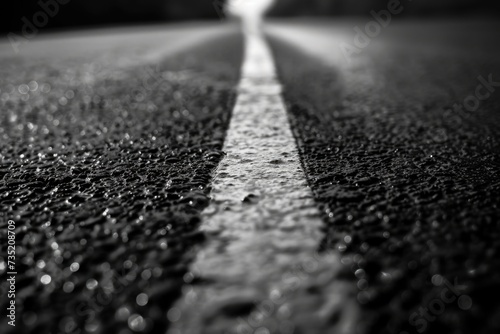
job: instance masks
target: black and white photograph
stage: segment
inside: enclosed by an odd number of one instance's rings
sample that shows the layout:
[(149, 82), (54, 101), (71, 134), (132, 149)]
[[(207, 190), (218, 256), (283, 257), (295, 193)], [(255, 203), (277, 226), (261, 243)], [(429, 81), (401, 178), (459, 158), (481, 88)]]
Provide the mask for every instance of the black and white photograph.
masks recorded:
[(5, 0), (0, 9), (0, 334), (500, 334), (500, 1), (482, 0)]

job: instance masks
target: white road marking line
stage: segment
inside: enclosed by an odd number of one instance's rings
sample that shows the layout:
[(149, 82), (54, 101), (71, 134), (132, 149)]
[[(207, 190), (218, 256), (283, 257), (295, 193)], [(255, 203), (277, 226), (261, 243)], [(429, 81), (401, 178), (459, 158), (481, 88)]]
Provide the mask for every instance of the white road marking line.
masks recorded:
[[(213, 182), (212, 202), (203, 214), (202, 230), (208, 235), (208, 240), (199, 252), (191, 268), (205, 283), (185, 286), (183, 297), (168, 314), (172, 324), (169, 334), (224, 333), (322, 333), (333, 328), (339, 333), (354, 333), (358, 321), (355, 294), (350, 284), (336, 278), (343, 267), (336, 252), (318, 254), (317, 249), (323, 236), (321, 232), (322, 223), (301, 168), (299, 157), (289, 125), (271, 52), (260, 32), (248, 28), (245, 33), (246, 49), (238, 97), (225, 143), (226, 158), (222, 162)], [(187, 284), (192, 277), (187, 275)]]

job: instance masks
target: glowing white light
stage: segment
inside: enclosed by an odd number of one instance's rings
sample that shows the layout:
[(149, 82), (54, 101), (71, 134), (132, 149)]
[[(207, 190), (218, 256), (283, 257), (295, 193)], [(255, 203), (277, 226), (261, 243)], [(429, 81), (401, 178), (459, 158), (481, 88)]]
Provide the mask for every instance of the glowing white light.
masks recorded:
[(274, 0), (229, 0), (227, 7), (228, 12), (233, 15), (244, 17), (251, 16), (255, 16), (259, 17), (263, 15), (268, 8), (270, 7)]
[(51, 276), (47, 275), (43, 275), (40, 280), (42, 284), (46, 285), (50, 284), (51, 280)]

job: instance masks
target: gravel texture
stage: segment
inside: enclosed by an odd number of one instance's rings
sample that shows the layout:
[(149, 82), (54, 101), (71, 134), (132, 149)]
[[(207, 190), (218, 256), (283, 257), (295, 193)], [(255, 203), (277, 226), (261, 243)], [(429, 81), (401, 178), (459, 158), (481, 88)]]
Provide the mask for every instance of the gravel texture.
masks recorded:
[[(175, 316), (167, 312), (180, 293), (191, 257), (190, 247), (204, 240), (204, 233), (197, 232), (200, 211), (207, 206), (211, 174), (223, 156), (222, 146), (235, 98), (235, 90), (241, 64), (241, 36), (234, 31), (153, 64), (123, 67), (114, 67), (84, 58), (58, 60), (14, 58), (2, 64), (0, 84), (0, 136), (2, 143), (0, 150), (0, 274), (5, 272), (7, 219), (15, 220), (17, 234), (16, 285), (17, 327), (12, 328), (2, 319), (0, 333), (164, 333)], [(2, 278), (0, 295), (5, 296), (6, 282)], [(2, 297), (0, 308), (5, 311), (7, 299)]]
[[(208, 206), (211, 175), (223, 157), (222, 146), (235, 100), (241, 60), (241, 38), (235, 33), (174, 55), (157, 64), (111, 66), (109, 62), (82, 57), (58, 59), (30, 57), (4, 58), (0, 72), (0, 241), (0, 274), (5, 278), (7, 219), (15, 220), (17, 228), (17, 327), (13, 329), (0, 321), (0, 333), (164, 333), (181, 315), (172, 303), (192, 284), (204, 285), (188, 266), (206, 235), (198, 229), (202, 210)], [(307, 319), (310, 309), (320, 310), (320, 302), (330, 307), (324, 315), (332, 328), (350, 318), (345, 302), (351, 297), (324, 288), (341, 279), (346, 291), (354, 290), (362, 312), (359, 333), (497, 333), (500, 329), (500, 230), (498, 225), (500, 188), (499, 88), (473, 114), (444, 111), (474, 93), (480, 76), (500, 81), (499, 50), (490, 30), (497, 25), (439, 26), (432, 28), (414, 23), (406, 26), (397, 24), (350, 64), (329, 65), (274, 37), (272, 42), (292, 126), (306, 175), (324, 219), (325, 238), (317, 247), (326, 254), (336, 254), (345, 268), (335, 268), (343, 277), (322, 275), (321, 285), (312, 284), (296, 307), (306, 309), (296, 320), (317, 325), (316, 318)], [(338, 53), (336, 38), (321, 40), (319, 31), (325, 32), (333, 26), (317, 24), (300, 43), (312, 53), (319, 47), (327, 54)], [(239, 310), (246, 315), (251, 309), (245, 301)], [(7, 284), (2, 277), (0, 292), (4, 297)], [(214, 318), (224, 318), (224, 312), (214, 311)], [(0, 308), (6, 309), (6, 299), (1, 299)], [(451, 291), (448, 284), (460, 285)]]
[[(273, 35), (271, 39), (292, 125), (308, 180), (324, 218), (326, 235), (321, 247), (337, 249), (342, 255), (342, 261), (351, 271), (350, 280), (358, 289), (357, 300), (363, 308), (363, 325), (372, 333), (497, 333), (500, 329), (500, 207), (500, 139), (499, 124), (500, 89), (496, 90), (477, 112), (460, 114), (444, 111), (474, 92), (480, 75), (486, 78), (491, 73), (496, 82), (500, 81), (499, 51), (484, 34), (492, 35), (487, 26), (476, 30), (451, 25), (435, 30), (416, 24), (399, 26), (395, 25), (391, 33), (380, 37), (379, 43), (367, 49), (350, 64), (327, 65), (326, 58), (315, 58), (296, 47), (322, 48), (325, 54), (340, 53), (335, 38), (316, 39), (312, 30), (310, 39), (297, 40), (297, 45), (292, 45)], [(317, 35), (335, 31), (333, 26), (317, 24)], [(461, 287), (450, 297), (447, 284), (457, 281)], [(427, 42), (423, 31), (431, 32)], [(288, 32), (293, 41), (293, 29)]]
[[(339, 277), (343, 268), (337, 251), (318, 253), (318, 246), (323, 236), (321, 229), (323, 224), (301, 167), (298, 151), (290, 128), (271, 52), (261, 33), (248, 23), (245, 36), (245, 54), (238, 96), (224, 145), (225, 156), (212, 181), (211, 203), (203, 213), (200, 230), (206, 232), (207, 241), (199, 251), (196, 260), (191, 263), (192, 272), (199, 278), (194, 284), (186, 285), (183, 298), (176, 305), (180, 318), (171, 328), (169, 334), (233, 334), (256, 333), (291, 334), (321, 334), (325, 333), (352, 334), (359, 321), (355, 296), (358, 291)], [(334, 325), (330, 321), (332, 317), (338, 318)]]

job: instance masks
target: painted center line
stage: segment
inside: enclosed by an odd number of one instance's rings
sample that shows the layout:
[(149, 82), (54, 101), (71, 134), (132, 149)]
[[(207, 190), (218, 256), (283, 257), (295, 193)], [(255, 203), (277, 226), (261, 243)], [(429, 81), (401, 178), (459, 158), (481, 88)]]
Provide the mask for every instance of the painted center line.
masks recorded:
[[(192, 274), (187, 274), (183, 296), (174, 308), (169, 311), (169, 318), (172, 324), (169, 334), (222, 333), (324, 333), (328, 329), (335, 329), (339, 333), (354, 333), (358, 320), (355, 293), (347, 282), (337, 279), (343, 267), (336, 252), (316, 253), (322, 237), (322, 222), (301, 168), (299, 156), (289, 124), (271, 52), (259, 29), (245, 29), (245, 56), (238, 96), (225, 143), (224, 150), (227, 154), (214, 178), (211, 205), (204, 211), (201, 230), (207, 233), (208, 240), (199, 251), (191, 268)], [(189, 284), (193, 274), (200, 278), (196, 284)]]

